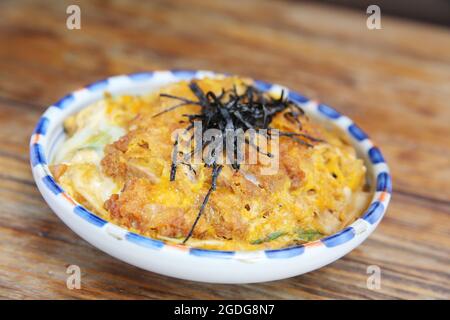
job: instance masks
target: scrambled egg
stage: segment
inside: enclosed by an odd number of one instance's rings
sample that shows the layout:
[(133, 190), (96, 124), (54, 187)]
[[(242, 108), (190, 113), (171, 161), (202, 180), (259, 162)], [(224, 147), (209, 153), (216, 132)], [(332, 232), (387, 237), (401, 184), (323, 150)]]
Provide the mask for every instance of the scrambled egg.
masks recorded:
[[(177, 103), (158, 94), (164, 93), (196, 100), (185, 81), (168, 86), (147, 96), (125, 96), (113, 97), (106, 95), (104, 99), (84, 109), (66, 120), (65, 127), (68, 137), (55, 155), (51, 169), (56, 179), (74, 199), (106, 219), (142, 234), (174, 243), (181, 243), (189, 232), (211, 183), (211, 169), (201, 164), (179, 164), (176, 181), (170, 181), (174, 131), (187, 126), (185, 114), (198, 113), (200, 106), (186, 105), (156, 117), (152, 116)], [(188, 244), (197, 247), (226, 250), (248, 250), (283, 247), (315, 240), (340, 230), (358, 217), (368, 204), (368, 193), (364, 192), (366, 168), (351, 145), (344, 140), (338, 132), (328, 130), (302, 115), (302, 131), (325, 141), (315, 143), (309, 148), (287, 137), (280, 137), (279, 151), (275, 156), (280, 166), (274, 175), (261, 174), (261, 163), (242, 165), (238, 172), (225, 164), (217, 182), (217, 189), (213, 192)], [(205, 79), (197, 82), (204, 91), (212, 91), (219, 95), (223, 88), (241, 87), (246, 80), (230, 77), (222, 79)], [(298, 131), (296, 124), (287, 120), (281, 112), (271, 121), (271, 127), (286, 131)]]

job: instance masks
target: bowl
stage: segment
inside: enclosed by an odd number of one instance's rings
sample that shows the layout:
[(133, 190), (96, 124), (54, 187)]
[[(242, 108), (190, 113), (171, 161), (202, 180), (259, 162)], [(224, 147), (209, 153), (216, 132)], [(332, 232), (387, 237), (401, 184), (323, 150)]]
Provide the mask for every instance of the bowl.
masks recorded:
[(174, 70), (136, 73), (111, 77), (88, 85), (65, 96), (48, 108), (39, 120), (31, 137), (30, 146), (30, 158), (33, 176), (39, 189), (47, 203), (60, 219), (72, 230), (92, 245), (114, 257), (140, 268), (168, 276), (190, 280), (217, 283), (252, 283), (276, 280), (300, 275), (322, 267), (340, 258), (358, 246), (373, 232), (384, 215), (391, 197), (392, 187), (389, 169), (378, 147), (374, 145), (365, 132), (350, 119), (329, 106), (309, 99), (300, 94), (277, 85), (255, 80), (255, 86), (261, 90), (269, 92), (278, 92), (283, 89), (288, 92), (289, 98), (301, 106), (309, 116), (327, 125), (336, 127), (343, 131), (355, 148), (359, 157), (363, 159), (367, 168), (367, 178), (371, 187), (372, 197), (368, 209), (353, 223), (339, 232), (316, 241), (300, 245), (274, 250), (242, 251), (225, 251), (194, 248), (187, 246), (170, 244), (131, 232), (94, 214), (72, 199), (64, 189), (56, 183), (48, 167), (49, 162), (56, 148), (65, 138), (63, 123), (66, 118), (103, 97), (103, 92), (107, 91), (114, 95), (121, 94), (142, 94), (176, 81), (220, 75), (209, 71)]

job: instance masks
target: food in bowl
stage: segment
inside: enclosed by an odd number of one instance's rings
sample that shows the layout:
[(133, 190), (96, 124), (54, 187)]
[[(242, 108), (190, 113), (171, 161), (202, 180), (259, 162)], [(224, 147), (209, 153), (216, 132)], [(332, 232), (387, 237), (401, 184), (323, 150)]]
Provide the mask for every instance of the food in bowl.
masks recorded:
[[(147, 95), (109, 95), (66, 119), (64, 126), (68, 138), (57, 149), (50, 168), (55, 179), (73, 199), (105, 219), (140, 234), (171, 243), (206, 249), (229, 250), (278, 249), (316, 240), (335, 233), (350, 224), (360, 216), (368, 206), (369, 194), (366, 184), (366, 168), (362, 159), (358, 158), (355, 149), (337, 129), (329, 128), (305, 115), (301, 107), (281, 94), (262, 93), (251, 80), (237, 77), (214, 77), (173, 83)], [(233, 160), (228, 163), (206, 156), (211, 149), (195, 141), (196, 128), (202, 135), (209, 129), (214, 129), (225, 136), (226, 129), (243, 129), (243, 150), (235, 143), (222, 149), (221, 155), (242, 153), (245, 159), (250, 157), (251, 150), (256, 151), (256, 161), (250, 163)], [(252, 138), (244, 132), (254, 128), (257, 133)], [(266, 171), (273, 163), (277, 170)], [(201, 130), (195, 127), (196, 121), (202, 125)]]

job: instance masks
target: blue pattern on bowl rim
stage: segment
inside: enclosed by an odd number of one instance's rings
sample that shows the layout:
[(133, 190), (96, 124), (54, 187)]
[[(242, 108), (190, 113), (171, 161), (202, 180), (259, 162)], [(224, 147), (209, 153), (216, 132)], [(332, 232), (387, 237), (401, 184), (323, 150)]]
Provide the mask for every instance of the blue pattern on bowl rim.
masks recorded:
[[(354, 144), (359, 145), (364, 149), (368, 149), (367, 156), (373, 166), (376, 174), (375, 189), (371, 204), (364, 214), (352, 224), (339, 232), (316, 241), (300, 245), (274, 250), (262, 250), (267, 259), (286, 259), (301, 255), (307, 250), (313, 250), (318, 247), (331, 248), (344, 245), (355, 237), (356, 231), (352, 226), (365, 221), (372, 225), (378, 223), (384, 214), (390, 199), (392, 191), (392, 181), (388, 167), (381, 152), (369, 139), (367, 134), (351, 120), (328, 105), (315, 102), (296, 92), (288, 90), (288, 97), (303, 107), (307, 106), (321, 116), (334, 123), (350, 135)], [(47, 135), (47, 130), (55, 116), (54, 109), (64, 110), (77, 100), (76, 92), (72, 92), (59, 100), (49, 108), (39, 120), (31, 138), (30, 147), (30, 161), (34, 171), (39, 170), (44, 173), (42, 178), (45, 185), (52, 193), (73, 207), (73, 212), (92, 225), (102, 228), (111, 223), (99, 217), (73, 200), (54, 180), (47, 165), (42, 140)], [(152, 250), (160, 250), (164, 247), (171, 247), (201, 258), (228, 259), (236, 257), (240, 251), (227, 251), (193, 248), (186, 246), (174, 245), (131, 232), (126, 229), (126, 235), (124, 240)], [(94, 82), (79, 90), (100, 91), (106, 90), (114, 78), (127, 77), (130, 81), (137, 82), (151, 80), (160, 73), (167, 73), (179, 80), (183, 80), (201, 77), (205, 74), (212, 75), (224, 75), (208, 71), (180, 70), (165, 71), (141, 72), (113, 77)], [(255, 86), (264, 91), (269, 91), (278, 86), (264, 81), (255, 80)], [(347, 121), (342, 121), (343, 117)]]

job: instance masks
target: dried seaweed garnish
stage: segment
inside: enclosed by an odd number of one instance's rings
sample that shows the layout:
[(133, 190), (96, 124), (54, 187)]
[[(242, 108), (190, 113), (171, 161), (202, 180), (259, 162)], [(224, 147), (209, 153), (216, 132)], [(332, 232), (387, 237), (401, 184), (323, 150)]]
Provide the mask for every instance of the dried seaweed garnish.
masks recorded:
[(215, 163), (213, 163), (212, 168), (212, 180), (211, 185), (203, 201), (196, 218), (186, 238), (184, 239), (183, 244), (187, 242), (190, 237), (191, 237), (196, 226), (200, 218), (203, 213), (210, 196), (212, 192), (216, 190), (217, 180), (218, 177), (223, 167), (222, 165), (218, 165)]
[[(274, 116), (281, 112), (286, 111), (284, 115), (288, 121), (298, 124), (299, 130), (303, 129), (299, 117), (305, 114), (301, 107), (284, 97), (284, 90), (278, 100), (247, 84), (243, 93), (239, 94), (235, 86), (229, 90), (224, 90), (217, 96), (213, 91), (203, 92), (194, 79), (189, 84), (190, 89), (196, 97), (197, 101), (162, 93), (160, 97), (176, 100), (181, 102), (154, 115), (156, 117), (186, 105), (197, 105), (201, 107), (200, 112), (196, 114), (184, 114), (190, 124), (185, 129), (185, 133), (194, 130), (194, 121), (201, 121), (202, 135), (209, 129), (219, 129), (222, 133), (223, 143), (226, 147), (226, 130), (241, 130), (255, 129), (253, 130), (267, 129), (266, 138), (270, 139), (275, 135), (288, 137), (297, 142), (308, 147), (313, 147), (312, 142), (322, 142), (322, 140), (313, 137), (305, 133), (273, 131), (269, 126)], [(218, 164), (215, 157), (211, 162), (205, 162), (205, 166), (212, 168), (212, 178), (211, 185), (204, 199), (194, 222), (188, 234), (182, 243), (186, 243), (190, 239), (197, 224), (205, 209), (211, 194), (216, 188), (217, 181), (223, 166)], [(174, 181), (176, 177), (177, 165), (178, 143), (176, 138), (173, 148), (170, 181)], [(245, 139), (245, 143), (254, 148), (260, 153), (269, 157), (274, 156), (269, 152), (264, 152), (250, 140)], [(210, 142), (206, 142), (200, 149), (190, 151), (189, 156), (202, 151)], [(236, 170), (240, 170), (240, 164), (237, 160), (230, 165)], [(234, 156), (238, 153), (238, 146), (235, 140), (232, 152)]]

